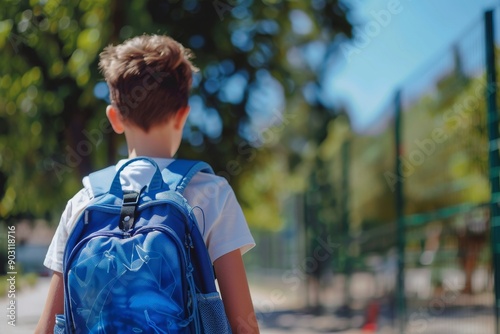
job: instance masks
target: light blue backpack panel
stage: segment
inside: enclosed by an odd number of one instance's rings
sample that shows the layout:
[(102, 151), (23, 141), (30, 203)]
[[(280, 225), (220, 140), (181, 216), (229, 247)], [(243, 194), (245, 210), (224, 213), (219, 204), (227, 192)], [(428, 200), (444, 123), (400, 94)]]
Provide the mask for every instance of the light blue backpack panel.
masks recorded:
[[(64, 257), (65, 314), (56, 318), (55, 333), (62, 333), (231, 333), (222, 302), (216, 289), (211, 261), (191, 208), (182, 194), (192, 177), (199, 171), (214, 173), (206, 163), (177, 159), (162, 172), (152, 158), (140, 157), (128, 161), (116, 172), (114, 166), (89, 175), (94, 198), (79, 218), (68, 240)], [(156, 168), (150, 183), (140, 192), (122, 191), (119, 174), (131, 163), (138, 160), (146, 160)]]

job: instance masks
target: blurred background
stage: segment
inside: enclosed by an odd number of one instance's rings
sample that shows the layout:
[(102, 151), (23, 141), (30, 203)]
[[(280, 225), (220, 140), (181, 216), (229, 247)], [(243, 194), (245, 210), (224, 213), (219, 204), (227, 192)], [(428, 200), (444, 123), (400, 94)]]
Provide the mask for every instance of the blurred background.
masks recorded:
[[(234, 187), (258, 246), (244, 256), (262, 333), (500, 333), (500, 291), (494, 263), (500, 263), (498, 209), (500, 164), (498, 150), (497, 66), (500, 62), (497, 46), (500, 38), (500, 2), (491, 0), (370, 0), (362, 1), (320, 0), (302, 1), (280, 0), (128, 0), (58, 0), (28, 1), (0, 0), (0, 275), (7, 275), (7, 229), (15, 225), (19, 313), (17, 329), (0, 324), (1, 333), (32, 332), (44, 302), (49, 273), (41, 263), (68, 198), (80, 189), (82, 177), (127, 155), (124, 139), (112, 133), (104, 112), (108, 99), (108, 90), (97, 68), (98, 54), (104, 47), (144, 33), (167, 34), (193, 50), (200, 72), (195, 75), (189, 117), (178, 157), (205, 160)], [(1, 302), (6, 304), (7, 276), (0, 277)]]

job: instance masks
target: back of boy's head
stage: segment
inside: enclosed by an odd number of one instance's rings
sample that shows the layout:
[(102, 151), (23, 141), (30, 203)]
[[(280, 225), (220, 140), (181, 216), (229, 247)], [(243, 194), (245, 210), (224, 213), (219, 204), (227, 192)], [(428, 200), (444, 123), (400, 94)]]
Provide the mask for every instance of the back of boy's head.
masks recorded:
[(125, 122), (130, 122), (147, 132), (151, 127), (166, 121), (178, 111), (188, 105), (189, 92), (192, 84), (192, 75), (197, 69), (191, 62), (192, 55), (190, 50), (185, 48), (170, 37), (158, 35), (141, 35), (128, 40), (117, 46), (107, 46), (100, 55), (99, 67), (102, 72), (110, 90), (111, 104), (118, 109)]

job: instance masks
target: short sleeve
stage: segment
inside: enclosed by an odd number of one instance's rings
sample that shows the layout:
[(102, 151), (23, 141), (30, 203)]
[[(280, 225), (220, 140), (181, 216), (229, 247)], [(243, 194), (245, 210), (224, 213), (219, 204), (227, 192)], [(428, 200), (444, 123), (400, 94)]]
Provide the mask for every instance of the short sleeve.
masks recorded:
[(203, 173), (198, 173), (187, 188), (185, 194), (186, 198), (193, 208), (195, 214), (212, 262), (224, 255), (235, 250), (239, 249), (243, 254), (255, 246), (255, 242), (252, 236), (241, 208), (232, 189), (225, 178)]
[(67, 204), (66, 207), (61, 216), (60, 221), (49, 247), (43, 264), (48, 268), (54, 271), (61, 272), (63, 271), (63, 262), (64, 252), (69, 235), (69, 233), (72, 229), (77, 215), (79, 215), (87, 205), (90, 199), (85, 189), (81, 189)]

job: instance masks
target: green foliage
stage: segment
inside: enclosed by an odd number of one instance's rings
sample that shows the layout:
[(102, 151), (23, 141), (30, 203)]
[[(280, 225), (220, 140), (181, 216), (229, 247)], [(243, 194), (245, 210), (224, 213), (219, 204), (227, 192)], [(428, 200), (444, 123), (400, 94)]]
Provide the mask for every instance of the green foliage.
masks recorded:
[[(329, 130), (326, 140), (321, 144), (323, 155), (329, 163), (330, 170), (341, 168), (340, 162), (343, 158), (338, 147), (342, 141), (350, 142), (349, 173), (349, 188), (338, 194), (349, 198), (349, 232), (351, 236), (363, 232), (363, 251), (386, 250), (394, 245), (396, 210), (394, 187), (396, 180), (402, 181), (404, 191), (405, 215), (428, 214), (418, 224), (429, 223), (428, 219), (441, 219), (437, 212), (445, 213), (447, 209), (461, 205), (477, 205), (490, 201), (490, 190), (488, 168), (488, 142), (485, 98), (487, 91), (484, 74), (469, 78), (460, 69), (460, 57), (455, 58), (456, 70), (441, 75), (421, 94), (405, 105), (402, 115), (401, 169), (396, 173), (395, 165), (394, 121), (388, 121), (383, 131), (374, 135), (353, 134), (346, 130), (336, 121)], [(333, 184), (340, 184), (342, 180), (340, 173), (333, 177)], [(340, 137), (342, 133), (346, 133), (345, 138)]]
[(430, 211), (441, 208), (466, 203), (483, 203), (489, 200), (488, 149), (488, 144), (485, 95), (486, 91), (484, 75), (464, 81), (459, 86), (456, 79), (453, 85), (447, 85), (448, 91), (453, 90), (453, 97), (447, 97), (443, 94), (438, 94), (433, 98), (422, 99), (409, 110), (407, 125), (405, 126), (407, 147), (403, 157), (408, 163), (408, 176), (405, 181), (406, 195), (408, 199), (407, 212), (411, 214)]
[[(93, 98), (93, 85), (98, 80), (92, 70), (98, 50), (101, 46), (99, 32), (108, 18), (102, 6), (98, 2), (90, 4), (85, 12), (76, 6), (60, 6), (60, 2), (49, 1), (44, 4), (23, 2), (9, 2), (0, 15), (1, 27), (0, 41), (3, 56), (0, 62), (1, 81), (0, 92), (0, 122), (2, 126), (0, 133), (0, 146), (1, 154), (0, 169), (2, 194), (0, 204), (0, 218), (15, 215), (41, 215), (49, 213), (56, 208), (60, 209), (63, 198), (76, 188), (78, 182), (75, 178), (77, 173), (72, 170), (80, 161), (70, 161), (71, 147), (76, 148), (79, 133), (84, 129), (88, 119), (101, 103)], [(92, 21), (88, 18), (93, 15), (98, 17)], [(80, 165), (80, 171), (85, 170), (85, 165)]]
[[(270, 187), (257, 180), (281, 180), (273, 175), (287, 173), (282, 161), (274, 163), (271, 145), (263, 145), (260, 135), (269, 128), (268, 118), (276, 112), (283, 114), (284, 101), (291, 96), (295, 104), (315, 110), (315, 114), (323, 114), (326, 110), (307, 103), (299, 92), (306, 83), (319, 82), (321, 67), (307, 65), (303, 50), (316, 43), (328, 51), (324, 55), (323, 66), (339, 33), (350, 37), (350, 25), (346, 18), (347, 9), (334, 0), (304, 2), (231, 0), (225, 1), (168, 0), (132, 1), (104, 0), (63, 1), (59, 0), (35, 1), (2, 0), (2, 11), (0, 15), (0, 146), (0, 218), (7, 219), (22, 215), (50, 217), (61, 210), (67, 200), (80, 186), (80, 178), (93, 170), (115, 162), (123, 148), (123, 139), (112, 134), (104, 115), (106, 103), (94, 97), (94, 87), (102, 80), (97, 68), (98, 53), (109, 43), (117, 44), (127, 38), (144, 33), (168, 34), (193, 50), (196, 55), (196, 65), (201, 68), (201, 75), (194, 80), (193, 100), (203, 116), (190, 118), (186, 131), (185, 144), (179, 153), (181, 157), (207, 160), (220, 175), (229, 175), (250, 216), (250, 223), (275, 219), (261, 212), (277, 215), (280, 186)], [(227, 168), (233, 160), (242, 169)], [(258, 158), (249, 159), (249, 151)]]

